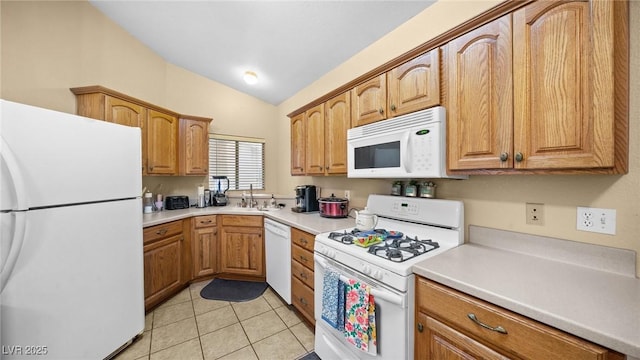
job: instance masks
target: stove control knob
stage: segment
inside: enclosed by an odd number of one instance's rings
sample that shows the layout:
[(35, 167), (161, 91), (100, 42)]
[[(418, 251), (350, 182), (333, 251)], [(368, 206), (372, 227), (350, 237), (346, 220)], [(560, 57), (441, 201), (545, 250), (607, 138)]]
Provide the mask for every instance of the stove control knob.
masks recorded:
[(379, 270), (375, 270), (374, 272), (373, 270), (372, 277), (373, 277), (378, 280), (382, 280), (383, 275), (381, 271)]
[(370, 275), (372, 271), (372, 270), (368, 265), (364, 265), (362, 268), (362, 272), (368, 275)]

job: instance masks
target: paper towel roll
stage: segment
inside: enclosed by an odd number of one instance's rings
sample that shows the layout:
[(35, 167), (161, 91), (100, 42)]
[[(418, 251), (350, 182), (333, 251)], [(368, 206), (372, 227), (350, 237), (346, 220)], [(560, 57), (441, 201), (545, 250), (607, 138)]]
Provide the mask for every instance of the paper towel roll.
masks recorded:
[(200, 185), (202, 186), (198, 186), (198, 191), (197, 189), (198, 193), (196, 194), (200, 195), (204, 195), (204, 186)]

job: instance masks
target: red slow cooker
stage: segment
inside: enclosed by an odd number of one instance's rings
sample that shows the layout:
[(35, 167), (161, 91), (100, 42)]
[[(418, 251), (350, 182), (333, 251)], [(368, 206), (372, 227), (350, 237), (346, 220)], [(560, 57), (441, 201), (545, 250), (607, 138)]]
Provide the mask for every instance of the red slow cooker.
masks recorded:
[(332, 193), (331, 197), (325, 198), (321, 198), (318, 200), (319, 204), (320, 216), (324, 217), (333, 218), (346, 218), (348, 215), (348, 199), (338, 198)]

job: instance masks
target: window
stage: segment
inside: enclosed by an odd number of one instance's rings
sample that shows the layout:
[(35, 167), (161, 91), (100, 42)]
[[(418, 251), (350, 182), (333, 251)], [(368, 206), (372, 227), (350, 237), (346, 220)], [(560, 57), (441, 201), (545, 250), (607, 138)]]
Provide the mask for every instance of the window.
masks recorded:
[[(264, 189), (264, 139), (240, 137), (216, 134), (211, 134), (209, 141), (209, 167), (210, 171), (209, 183), (209, 187), (213, 192), (217, 191), (217, 181), (212, 180), (211, 176), (227, 176), (229, 179), (229, 190), (249, 190), (251, 183), (254, 189)], [(222, 184), (223, 191), (226, 184)]]

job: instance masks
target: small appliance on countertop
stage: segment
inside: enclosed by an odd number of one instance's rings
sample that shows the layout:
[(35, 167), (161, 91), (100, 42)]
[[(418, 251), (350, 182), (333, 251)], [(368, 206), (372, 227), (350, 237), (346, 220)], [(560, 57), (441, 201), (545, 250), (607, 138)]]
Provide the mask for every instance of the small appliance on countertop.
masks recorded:
[(321, 198), (318, 200), (319, 204), (320, 216), (330, 218), (347, 218), (349, 210), (348, 207), (349, 203), (348, 199), (336, 197), (333, 193), (331, 197), (325, 198)]
[(165, 209), (167, 210), (188, 209), (190, 205), (189, 204), (189, 197), (184, 195), (179, 195), (175, 196), (166, 196), (165, 199)]
[[(227, 176), (212, 176), (212, 179), (217, 180), (216, 185), (216, 192), (212, 194), (210, 202), (212, 206), (226, 206), (229, 202), (228, 195), (227, 197), (226, 193), (229, 189), (229, 180)], [(226, 188), (222, 191), (222, 182), (226, 180)]]
[(295, 206), (291, 208), (291, 211), (301, 213), (319, 211), (319, 203), (317, 197), (317, 191), (316, 186), (312, 185), (300, 185), (295, 188), (296, 194), (296, 202)]

